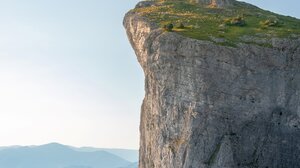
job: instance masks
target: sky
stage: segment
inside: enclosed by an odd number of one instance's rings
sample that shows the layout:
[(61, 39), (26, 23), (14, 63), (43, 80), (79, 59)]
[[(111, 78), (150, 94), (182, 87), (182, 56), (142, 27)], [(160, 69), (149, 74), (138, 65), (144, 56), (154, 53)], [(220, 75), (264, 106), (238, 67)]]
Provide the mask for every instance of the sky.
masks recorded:
[[(144, 81), (143, 73), (137, 61), (133, 51), (127, 39), (125, 31), (122, 25), (123, 15), (136, 4), (139, 0), (120, 0), (114, 1), (90, 0), (0, 0), (0, 146), (21, 145), (37, 145), (55, 142), (76, 146), (89, 146), (111, 148), (117, 148), (138, 149), (139, 143), (139, 124), (140, 108), (144, 94)], [(272, 0), (248, 0), (246, 1), (268, 10), (300, 18), (300, 11), (296, 8), (300, 6), (299, 0), (276, 1)]]

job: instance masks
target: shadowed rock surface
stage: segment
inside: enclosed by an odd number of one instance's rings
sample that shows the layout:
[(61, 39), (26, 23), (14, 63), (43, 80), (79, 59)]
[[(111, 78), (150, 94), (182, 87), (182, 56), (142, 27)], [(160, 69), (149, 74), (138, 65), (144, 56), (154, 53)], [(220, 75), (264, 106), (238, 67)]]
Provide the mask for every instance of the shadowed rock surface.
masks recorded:
[(127, 34), (145, 74), (145, 96), (142, 107), (140, 131), (141, 135), (139, 168), (290, 168), (300, 168), (300, 49), (300, 39), (283, 39), (271, 38), (272, 47), (266, 47), (241, 43), (236, 44), (236, 47), (222, 46), (206, 41), (202, 41), (184, 37), (172, 32), (165, 32), (155, 24), (142, 17), (134, 12), (130, 12), (125, 16), (124, 23)]

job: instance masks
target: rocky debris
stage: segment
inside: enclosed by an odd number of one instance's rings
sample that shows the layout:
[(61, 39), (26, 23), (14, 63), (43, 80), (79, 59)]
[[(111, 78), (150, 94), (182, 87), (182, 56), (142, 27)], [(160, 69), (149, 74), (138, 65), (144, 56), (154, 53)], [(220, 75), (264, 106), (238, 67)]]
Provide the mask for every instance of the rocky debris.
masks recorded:
[(211, 42), (192, 39), (170, 32), (165, 32), (160, 28), (146, 19), (133, 12), (129, 12), (125, 17), (124, 22), (127, 34), (145, 74), (145, 96), (142, 107), (140, 129), (141, 135), (139, 168), (300, 168), (300, 162), (300, 38), (286, 39), (270, 38), (271, 47), (264, 47), (254, 44), (238, 43), (235, 47), (221, 46)]

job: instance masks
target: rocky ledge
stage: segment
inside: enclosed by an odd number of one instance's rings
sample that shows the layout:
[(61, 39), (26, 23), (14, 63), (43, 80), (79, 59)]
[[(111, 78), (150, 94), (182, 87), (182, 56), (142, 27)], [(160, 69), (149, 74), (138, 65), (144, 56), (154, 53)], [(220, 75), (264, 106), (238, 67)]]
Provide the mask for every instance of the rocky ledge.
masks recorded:
[[(218, 45), (212, 42), (192, 39), (173, 32), (166, 32), (154, 23), (133, 11), (126, 14), (124, 22), (128, 37), (145, 74), (145, 96), (142, 107), (140, 129), (141, 135), (139, 168), (300, 168), (300, 162), (300, 39), (285, 39), (271, 38), (272, 47), (265, 47), (253, 44), (239, 43), (234, 47)], [(143, 2), (138, 5), (143, 7)]]

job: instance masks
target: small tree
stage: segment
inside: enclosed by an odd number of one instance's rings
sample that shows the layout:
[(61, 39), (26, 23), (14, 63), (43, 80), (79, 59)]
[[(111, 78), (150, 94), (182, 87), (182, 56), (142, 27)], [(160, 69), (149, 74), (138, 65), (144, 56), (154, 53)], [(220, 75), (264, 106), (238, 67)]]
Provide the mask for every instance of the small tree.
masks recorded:
[(170, 23), (166, 25), (164, 25), (164, 29), (167, 31), (172, 31), (174, 27), (175, 26), (171, 23)]
[(168, 31), (172, 31), (174, 27), (175, 26), (171, 23), (167, 25), (167, 29)]

